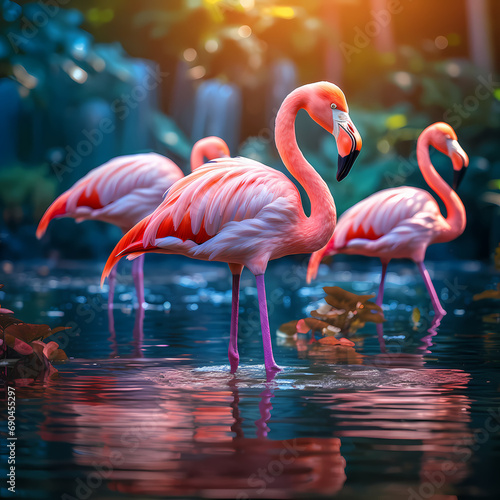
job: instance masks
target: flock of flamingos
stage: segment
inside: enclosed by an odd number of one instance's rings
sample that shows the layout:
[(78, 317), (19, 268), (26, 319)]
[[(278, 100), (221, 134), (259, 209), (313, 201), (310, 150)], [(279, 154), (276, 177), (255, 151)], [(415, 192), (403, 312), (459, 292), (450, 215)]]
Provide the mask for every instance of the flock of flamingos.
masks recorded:
[[(108, 305), (112, 307), (117, 262), (124, 256), (134, 261), (132, 270), (139, 303), (144, 301), (143, 278), (144, 253), (180, 254), (196, 259), (226, 262), (232, 274), (232, 311), (228, 354), (232, 374), (237, 370), (239, 361), (237, 342), (240, 276), (244, 265), (256, 276), (266, 372), (273, 373), (280, 370), (273, 356), (265, 292), (264, 273), (270, 260), (293, 254), (312, 253), (307, 274), (308, 283), (315, 277), (321, 260), (326, 256), (341, 253), (380, 257), (382, 264), (382, 275), (377, 300), (381, 306), (387, 265), (392, 258), (408, 258), (416, 263), (427, 287), (436, 315), (445, 314), (423, 261), (428, 245), (453, 240), (463, 232), (466, 224), (465, 208), (456, 191), (468, 165), (468, 157), (457, 141), (456, 133), (447, 123), (433, 123), (422, 132), (417, 143), (418, 164), (427, 183), (444, 202), (448, 217), (443, 217), (436, 201), (427, 191), (406, 186), (379, 191), (351, 207), (337, 220), (335, 205), (327, 184), (303, 156), (296, 142), (294, 119), (300, 109), (305, 109), (312, 119), (335, 137), (339, 154), (337, 180), (341, 181), (347, 176), (361, 149), (361, 138), (350, 118), (346, 99), (341, 89), (328, 81), (300, 86), (286, 97), (276, 117), (275, 143), (282, 160), (291, 174), (304, 188), (311, 202), (311, 215), (305, 215), (298, 189), (284, 174), (253, 160), (241, 157), (231, 158), (225, 141), (215, 137), (203, 139), (194, 145), (191, 157), (192, 173), (186, 176), (171, 160), (154, 153), (118, 157), (91, 171), (52, 203), (40, 221), (36, 236), (42, 237), (53, 218), (71, 217), (79, 221), (93, 219), (115, 224), (125, 233), (111, 254), (103, 271), (101, 283), (109, 277)], [(453, 189), (445, 182), (432, 165), (429, 154), (430, 145), (449, 156), (454, 170)]]

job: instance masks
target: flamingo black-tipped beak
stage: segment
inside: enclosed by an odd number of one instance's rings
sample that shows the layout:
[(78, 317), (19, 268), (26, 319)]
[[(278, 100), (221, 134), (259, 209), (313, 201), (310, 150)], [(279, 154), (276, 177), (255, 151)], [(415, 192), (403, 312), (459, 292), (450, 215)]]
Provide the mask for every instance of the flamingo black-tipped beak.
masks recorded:
[(454, 172), (453, 186), (453, 190), (457, 191), (458, 188), (463, 179), (469, 163), (469, 159), (468, 156), (456, 140), (454, 140), (449, 142), (448, 151), (452, 161)]
[(344, 157), (339, 154), (338, 161), (338, 169), (336, 178), (339, 182), (343, 180), (349, 173), (360, 151), (355, 149), (353, 152)]
[(342, 119), (334, 120), (334, 135), (336, 139), (339, 156), (338, 161), (337, 181), (343, 180), (349, 173), (354, 163), (360, 152), (362, 144), (361, 136), (347, 114), (343, 114)]
[(452, 186), (454, 191), (457, 191), (459, 186), (461, 183), (464, 177), (466, 171), (465, 167), (460, 170), (456, 171), (454, 171), (453, 186)]

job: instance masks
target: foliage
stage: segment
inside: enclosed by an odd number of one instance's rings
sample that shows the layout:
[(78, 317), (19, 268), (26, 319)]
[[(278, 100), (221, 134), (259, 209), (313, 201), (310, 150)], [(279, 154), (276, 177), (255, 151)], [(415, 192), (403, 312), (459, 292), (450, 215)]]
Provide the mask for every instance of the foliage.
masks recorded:
[[(0, 206), (3, 210), (3, 219), (8, 224), (21, 222), (27, 214), (30, 220), (39, 220), (47, 206), (52, 202), (55, 196), (57, 185), (55, 179), (48, 175), (48, 169), (46, 165), (35, 167), (28, 167), (20, 165), (0, 169)], [(29, 207), (32, 213), (24, 214), (24, 207)]]
[(26, 323), (11, 316), (12, 312), (8, 310), (0, 308), (0, 353), (5, 362), (13, 361), (14, 365), (8, 370), (9, 378), (14, 381), (16, 385), (26, 385), (37, 380), (45, 380), (56, 375), (57, 371), (50, 362), (67, 360), (67, 356), (54, 340), (47, 343), (42, 341), (52, 335), (69, 327), (60, 327), (53, 329), (46, 325), (32, 324)]
[[(9, 77), (17, 83), (21, 102), (21, 132), (19, 136), (21, 158), (28, 160), (35, 156), (37, 162), (46, 159), (56, 165), (64, 162), (68, 145), (75, 149), (79, 142), (87, 138), (82, 131), (96, 129), (100, 118), (110, 118), (113, 123), (111, 132), (96, 140), (94, 150), (107, 148), (102, 162), (118, 154), (124, 154), (128, 148), (144, 149), (152, 146), (156, 138), (168, 136), (171, 140), (158, 143), (162, 149), (177, 151), (176, 145), (185, 139), (174, 123), (155, 122), (150, 114), (139, 111), (154, 105), (158, 85), (151, 83), (155, 69), (150, 61), (130, 58), (118, 42), (104, 44), (95, 42), (93, 35), (81, 27), (85, 20), (84, 14), (76, 9), (68, 9), (52, 6), (48, 14), (42, 2), (25, 3), (22, 7), (12, 1), (4, 0), (3, 19), (0, 19), (0, 77)], [(82, 154), (83, 163), (91, 161), (96, 154)], [(73, 171), (74, 167), (60, 169), (59, 174)], [(96, 20), (96, 12), (90, 10), (89, 16)], [(126, 127), (129, 122), (136, 128)]]
[(368, 322), (380, 323), (385, 321), (382, 310), (377, 304), (369, 301), (375, 295), (358, 295), (335, 286), (322, 288), (326, 292), (325, 301), (318, 309), (312, 311), (310, 317), (286, 323), (278, 329), (285, 335), (293, 335), (297, 333), (304, 333), (312, 332), (313, 336), (318, 331), (323, 337), (318, 342), (330, 345), (354, 345), (345, 338), (336, 339), (340, 335), (348, 335), (354, 333)]
[(282, 5), (268, 0), (182, 0), (166, 7), (162, 1), (150, 2), (154, 6), (140, 11), (134, 17), (134, 29), (147, 28), (149, 36), (172, 58), (182, 58), (186, 50), (190, 51), (186, 58), (193, 66), (202, 67), (208, 77), (216, 76), (236, 83), (242, 87), (253, 87), (267, 77), (268, 63), (273, 59), (285, 56), (292, 57), (297, 62), (310, 60), (310, 53), (319, 49), (318, 44), (328, 33), (327, 27), (322, 23), (320, 15), (320, 2), (314, 1), (306, 3), (295, 0)]
[(484, 290), (484, 291), (474, 295), (472, 300), (476, 301), (488, 299), (500, 299), (500, 283), (499, 283), (496, 290)]

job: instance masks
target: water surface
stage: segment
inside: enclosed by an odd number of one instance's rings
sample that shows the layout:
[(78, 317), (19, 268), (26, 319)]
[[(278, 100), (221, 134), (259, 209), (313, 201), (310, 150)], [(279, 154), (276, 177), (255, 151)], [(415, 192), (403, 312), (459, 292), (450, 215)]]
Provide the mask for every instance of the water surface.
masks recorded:
[[(223, 265), (151, 258), (146, 267), (146, 311), (137, 310), (128, 265), (122, 265), (110, 333), (105, 291), (98, 287), (100, 266), (64, 262), (53, 268), (44, 263), (4, 266), (0, 303), (25, 321), (73, 327), (57, 339), (71, 360), (57, 366), (60, 377), (17, 389), (17, 498), (41, 499), (228, 498), (340, 498), (408, 499), (496, 498), (499, 490), (500, 428), (500, 327), (494, 314), (498, 312), (498, 300), (473, 301), (471, 296), (487, 288), (495, 288), (499, 278), (491, 268), (472, 262), (455, 265), (443, 263), (428, 264), (447, 314), (440, 322), (436, 322), (423, 284), (414, 266), (404, 263), (390, 267), (384, 306), (387, 320), (381, 329), (369, 324), (354, 335), (355, 348), (321, 346), (300, 335), (298, 340), (273, 336), (275, 358), (283, 369), (270, 384), (265, 379), (255, 283), (251, 274), (243, 274), (240, 320), (240, 369), (235, 376), (229, 374), (227, 358), (231, 299), (229, 270)], [(334, 284), (359, 294), (376, 292), (380, 269), (370, 261), (335, 262), (311, 287), (305, 285), (303, 263), (289, 259), (271, 264), (266, 279), (272, 333), (284, 322), (304, 317), (323, 297), (321, 286)], [(0, 474), (6, 478), (7, 449), (4, 444), (0, 450)], [(414, 307), (420, 310), (420, 320), (415, 323)], [(2, 498), (11, 494), (1, 484)]]

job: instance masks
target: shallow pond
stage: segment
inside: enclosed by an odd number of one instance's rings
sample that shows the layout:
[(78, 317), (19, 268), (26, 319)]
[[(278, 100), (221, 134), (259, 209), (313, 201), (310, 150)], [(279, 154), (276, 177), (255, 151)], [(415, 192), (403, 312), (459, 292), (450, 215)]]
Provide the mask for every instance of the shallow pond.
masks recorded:
[[(145, 499), (161, 497), (250, 498), (338, 498), (409, 499), (494, 498), (500, 489), (500, 324), (497, 318), (499, 300), (472, 301), (472, 296), (499, 283), (498, 272), (474, 262), (458, 264), (428, 263), (447, 315), (437, 324), (428, 310), (431, 305), (417, 270), (408, 262), (389, 267), (384, 310), (387, 321), (380, 329), (369, 323), (352, 337), (356, 347), (330, 347), (273, 335), (275, 359), (283, 369), (270, 384), (265, 379), (255, 283), (253, 277), (245, 272), (242, 279), (239, 340), (241, 366), (235, 377), (229, 374), (227, 356), (231, 301), (229, 272), (225, 266), (155, 256), (146, 260), (146, 309), (143, 314), (135, 308), (128, 262), (120, 270), (110, 334), (105, 290), (101, 296), (98, 264), (62, 263), (52, 269), (47, 263), (3, 265), (0, 303), (26, 322), (73, 326), (58, 340), (71, 359), (56, 366), (60, 377), (16, 390), (16, 498), (43, 499)], [(305, 286), (303, 262), (289, 259), (271, 263), (266, 279), (272, 333), (284, 322), (304, 317), (323, 296), (322, 286), (335, 284), (358, 294), (376, 292), (380, 271), (375, 262), (344, 260), (323, 271), (312, 287)], [(6, 424), (2, 428), (0, 472), (3, 479), (7, 471)], [(12, 496), (2, 478), (2, 497)]]

